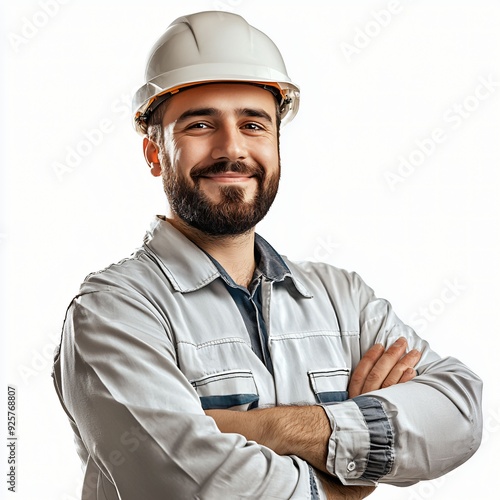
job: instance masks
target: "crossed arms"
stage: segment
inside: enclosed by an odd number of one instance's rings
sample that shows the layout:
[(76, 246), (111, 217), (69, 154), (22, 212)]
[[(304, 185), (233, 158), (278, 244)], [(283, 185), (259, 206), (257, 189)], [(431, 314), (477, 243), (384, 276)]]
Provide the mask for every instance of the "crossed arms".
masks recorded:
[[(406, 485), (443, 474), (465, 461), (478, 446), (480, 434), (480, 380), (458, 360), (440, 358), (410, 331), (400, 324), (389, 309), (379, 312), (385, 303), (370, 304), (369, 318), (363, 313), (359, 320), (363, 330), (355, 343), (364, 354), (356, 363), (348, 389), (351, 400), (332, 406), (284, 406), (240, 412), (209, 412), (216, 420), (203, 413), (198, 395), (179, 366), (179, 357), (199, 353), (191, 343), (177, 346), (165, 336), (170, 326), (141, 294), (124, 293), (117, 287), (104, 288), (79, 295), (68, 311), (60, 356), (56, 358), (55, 375), (57, 389), (74, 429), (82, 458), (87, 464), (85, 486), (111, 499), (133, 500), (140, 498), (155, 500), (168, 492), (172, 498), (222, 498), (230, 491), (248, 498), (307, 498), (310, 492), (308, 463), (314, 466), (327, 494), (334, 498), (348, 491), (352, 498), (366, 496), (377, 481)], [(388, 444), (389, 455), (394, 451), (396, 467), (371, 472), (371, 439), (359, 403), (368, 401), (381, 407), (385, 421), (397, 438)], [(401, 334), (408, 338), (408, 344), (422, 352), (417, 378), (411, 369), (418, 361), (418, 353), (411, 352), (401, 359), (407, 345), (390, 345)], [(245, 344), (221, 344), (229, 349), (246, 349)], [(334, 477), (354, 489), (342, 489)], [(356, 461), (356, 469), (350, 471), (351, 460)], [(386, 353), (378, 341), (390, 347)], [(446, 432), (452, 424), (454, 433)], [(175, 311), (175, 304), (167, 304)]]
[[(351, 499), (364, 498), (374, 491), (374, 487), (353, 486), (347, 487), (343, 486), (330, 475), (326, 467), (328, 451), (328, 443), (332, 432), (328, 417), (321, 406), (281, 406), (265, 409), (258, 409), (245, 412), (236, 412), (228, 410), (209, 410), (205, 413), (213, 418), (221, 432), (242, 434), (248, 441), (254, 441), (271, 449), (280, 455), (296, 455), (306, 461), (319, 471), (318, 474), (328, 499), (344, 498)], [(416, 372), (413, 367), (417, 364), (421, 356), (420, 351), (412, 350), (406, 354), (407, 341), (402, 337), (386, 350), (382, 344), (376, 344), (367, 352), (353, 372), (348, 389), (350, 398), (375, 390), (406, 382), (414, 378)]]

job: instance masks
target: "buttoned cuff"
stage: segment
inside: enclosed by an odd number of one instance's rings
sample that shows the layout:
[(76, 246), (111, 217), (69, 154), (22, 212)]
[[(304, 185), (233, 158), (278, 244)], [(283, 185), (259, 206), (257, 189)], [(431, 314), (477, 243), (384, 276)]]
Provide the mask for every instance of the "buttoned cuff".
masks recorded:
[(394, 458), (394, 437), (389, 421), (380, 401), (375, 398), (367, 396), (360, 396), (339, 404), (325, 404), (321, 405), (324, 409), (330, 421), (332, 432), (329, 442), (327, 462), (327, 471), (339, 478), (345, 485), (361, 485), (376, 484), (379, 479), (390, 472)]

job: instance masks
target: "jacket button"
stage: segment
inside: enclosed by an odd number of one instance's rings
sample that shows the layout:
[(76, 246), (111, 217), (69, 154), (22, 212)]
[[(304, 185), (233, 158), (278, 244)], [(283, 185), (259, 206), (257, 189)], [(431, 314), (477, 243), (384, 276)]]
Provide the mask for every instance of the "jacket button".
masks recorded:
[(350, 461), (352, 462), (349, 462), (347, 466), (347, 470), (350, 472), (354, 471), (356, 469), (356, 465), (354, 461)]

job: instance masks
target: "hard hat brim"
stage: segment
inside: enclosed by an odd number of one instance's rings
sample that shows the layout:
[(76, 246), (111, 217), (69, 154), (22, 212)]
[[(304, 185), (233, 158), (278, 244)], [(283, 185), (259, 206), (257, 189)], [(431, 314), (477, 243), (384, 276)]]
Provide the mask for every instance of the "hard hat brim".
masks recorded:
[(263, 66), (240, 65), (237, 69), (234, 64), (229, 65), (221, 64), (205, 64), (161, 74), (138, 89), (134, 96), (132, 105), (135, 112), (135, 128), (140, 133), (145, 133), (142, 117), (146, 116), (148, 110), (160, 96), (167, 94), (173, 94), (180, 90), (188, 87), (217, 82), (226, 83), (245, 83), (261, 85), (269, 85), (278, 88), (286, 102), (281, 113), (282, 125), (292, 120), (298, 111), (300, 92), (299, 88), (294, 84), (282, 73)]

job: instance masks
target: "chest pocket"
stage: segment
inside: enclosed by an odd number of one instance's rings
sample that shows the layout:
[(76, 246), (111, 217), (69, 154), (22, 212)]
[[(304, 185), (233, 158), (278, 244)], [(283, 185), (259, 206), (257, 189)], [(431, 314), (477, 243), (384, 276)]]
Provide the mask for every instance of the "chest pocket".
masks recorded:
[(344, 401), (348, 399), (348, 395), (347, 388), (349, 376), (349, 369), (345, 368), (339, 368), (337, 369), (315, 370), (308, 371), (309, 382), (318, 403), (332, 403)]
[(230, 370), (216, 373), (194, 380), (189, 381), (198, 393), (203, 410), (214, 409), (230, 409), (244, 411), (256, 407), (258, 404), (259, 396), (253, 375), (250, 370)]

